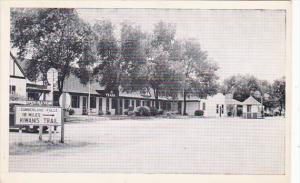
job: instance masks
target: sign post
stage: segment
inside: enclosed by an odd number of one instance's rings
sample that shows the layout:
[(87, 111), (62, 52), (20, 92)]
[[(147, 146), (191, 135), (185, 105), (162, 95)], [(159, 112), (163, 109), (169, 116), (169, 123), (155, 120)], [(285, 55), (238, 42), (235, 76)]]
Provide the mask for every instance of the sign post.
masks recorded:
[[(50, 127), (49, 131), (51, 132), (51, 128), (54, 126), (60, 126), (62, 123), (61, 118), (62, 110), (60, 107), (46, 106), (16, 106), (15, 111), (17, 112), (15, 113), (16, 119), (16, 123), (19, 127), (20, 139), (22, 135), (22, 126), (30, 125), (37, 126), (48, 126)], [(48, 139), (51, 140), (51, 139), (52, 138)]]
[(62, 122), (61, 125), (61, 143), (64, 143), (64, 126), (65, 116), (65, 112), (64, 108), (65, 110), (66, 97), (66, 93), (63, 92), (62, 95), (62, 110), (61, 119), (62, 117), (61, 122)]
[[(54, 101), (54, 85), (57, 81), (58, 77), (58, 71), (54, 68), (50, 68), (47, 72), (47, 78), (48, 82), (51, 86), (51, 100)], [(49, 141), (53, 140), (52, 139), (52, 126), (48, 126), (49, 136)], [(40, 130), (39, 132), (41, 136), (43, 130), (43, 126), (40, 126)]]

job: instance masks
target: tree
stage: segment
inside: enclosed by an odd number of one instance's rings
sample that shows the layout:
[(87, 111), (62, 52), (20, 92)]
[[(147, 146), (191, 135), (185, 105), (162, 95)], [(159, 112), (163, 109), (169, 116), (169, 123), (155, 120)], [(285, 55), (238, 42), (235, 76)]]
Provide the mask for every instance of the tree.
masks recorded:
[(222, 90), (224, 94), (231, 93), (233, 96), (233, 98), (239, 101), (243, 101), (248, 98), (252, 93), (253, 95), (255, 91), (260, 91), (260, 87), (259, 80), (253, 76), (251, 75), (242, 75), (238, 74), (230, 77), (224, 80), (222, 88)]
[(138, 90), (145, 88), (145, 77), (140, 74), (146, 62), (146, 54), (145, 50), (147, 42), (145, 33), (141, 31), (140, 27), (135, 25), (130, 22), (123, 22), (121, 25), (121, 37), (120, 44), (121, 42), (120, 55), (121, 62), (120, 66), (122, 71), (121, 84), (123, 91), (130, 91), (130, 92)]
[(145, 47), (146, 61), (141, 74), (139, 75), (145, 78), (145, 83), (147, 83), (147, 88), (151, 88), (153, 90), (155, 99), (155, 104), (156, 108), (159, 108), (158, 98), (161, 90), (170, 90), (169, 86), (170, 87), (174, 87), (170, 84), (174, 79), (174, 71), (170, 67), (172, 60), (169, 58), (170, 54), (170, 50), (175, 40), (175, 34), (176, 32), (174, 24), (163, 23), (162, 21), (154, 25), (154, 29), (151, 35), (148, 35), (146, 38)]
[(12, 47), (17, 49), (18, 59), (27, 61), (26, 74), (29, 79), (36, 80), (41, 73), (43, 81), (46, 81), (46, 74), (49, 68), (54, 68), (58, 70), (58, 89), (61, 94), (63, 92), (64, 80), (71, 73), (78, 74), (78, 70), (73, 67), (86, 66), (93, 62), (93, 59), (87, 59), (86, 53), (92, 50), (90, 43), (93, 39), (93, 35), (90, 26), (79, 19), (78, 15), (74, 9), (62, 9), (50, 8), (48, 9), (32, 9), (19, 11), (17, 10), (13, 10), (11, 16), (11, 42)]
[(119, 41), (115, 38), (114, 33), (114, 27), (110, 21), (107, 20), (103, 21), (99, 21), (94, 25), (93, 29), (96, 33), (98, 37), (97, 42), (97, 55), (99, 59), (97, 65), (94, 69), (94, 75), (98, 75), (99, 81), (101, 85), (105, 86), (106, 92), (114, 91), (117, 96), (117, 109), (116, 113), (118, 114), (120, 110), (120, 102), (118, 97), (120, 91), (132, 91), (140, 89), (143, 82), (142, 78), (138, 77), (142, 66), (145, 62), (142, 40), (144, 35), (138, 26), (134, 26), (127, 22), (122, 23), (121, 34), (121, 40)]
[(286, 85), (285, 81), (285, 77), (282, 77), (282, 78), (275, 80), (273, 84), (272, 83), (273, 93), (275, 100), (279, 106), (279, 111), (281, 116), (282, 111), (285, 110), (285, 98), (286, 100), (285, 93)]
[(186, 40), (181, 43), (178, 50), (179, 53), (177, 61), (175, 65), (176, 69), (175, 69), (177, 73), (181, 76), (181, 80), (180, 80), (183, 92), (184, 105), (183, 110), (183, 114), (186, 115), (186, 102), (187, 94), (191, 93), (199, 97), (202, 97), (208, 95), (212, 95), (216, 93), (218, 86), (216, 82), (218, 78), (216, 74), (218, 67), (215, 63), (211, 62), (208, 58), (207, 52), (203, 51), (198, 43), (192, 40)]

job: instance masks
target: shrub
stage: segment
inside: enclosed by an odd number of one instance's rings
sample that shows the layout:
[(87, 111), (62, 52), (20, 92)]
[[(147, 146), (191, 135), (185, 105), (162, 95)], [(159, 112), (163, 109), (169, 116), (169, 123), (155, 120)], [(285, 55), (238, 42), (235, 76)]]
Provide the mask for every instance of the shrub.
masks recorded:
[(155, 107), (150, 107), (150, 112), (151, 116), (155, 116), (158, 115), (158, 109)]
[(150, 116), (151, 115), (149, 107), (145, 106), (140, 106), (138, 107), (137, 107), (135, 112), (134, 112), (136, 116)]
[(133, 106), (129, 106), (128, 109), (128, 111), (134, 111), (134, 107)]
[(104, 115), (104, 112), (101, 110), (99, 110), (98, 113), (98, 115)]
[(111, 115), (111, 112), (110, 111), (106, 111), (106, 115)]
[(203, 116), (204, 115), (204, 111), (200, 110), (196, 110), (194, 113), (195, 116)]
[(130, 116), (134, 116), (135, 114), (135, 112), (133, 111), (128, 111), (128, 114), (126, 115)]
[(164, 112), (164, 110), (160, 109), (158, 111), (159, 116), (160, 114), (161, 116)]
[(232, 112), (229, 111), (227, 114), (228, 116), (232, 116)]
[(128, 115), (129, 110), (125, 110), (124, 113), (124, 115)]
[(69, 115), (72, 115), (76, 112), (72, 109), (69, 109), (68, 113), (69, 111)]

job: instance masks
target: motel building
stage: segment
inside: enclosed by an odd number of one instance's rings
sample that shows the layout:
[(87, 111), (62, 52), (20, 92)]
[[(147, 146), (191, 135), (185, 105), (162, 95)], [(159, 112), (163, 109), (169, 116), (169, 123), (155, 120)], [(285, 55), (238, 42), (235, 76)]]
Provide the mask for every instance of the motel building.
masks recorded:
[[(71, 104), (70, 108), (74, 110), (74, 115), (104, 115), (108, 114), (113, 115), (124, 115), (124, 112), (130, 108), (134, 109), (140, 106), (155, 107), (155, 99), (152, 90), (148, 93), (144, 92), (133, 92), (129, 93), (123, 92), (106, 92), (105, 89), (96, 82), (91, 82), (85, 85), (81, 83), (79, 78), (72, 74), (64, 81), (64, 91), (70, 94), (71, 98)], [(255, 98), (251, 96), (243, 102), (238, 101), (229, 96), (219, 93), (213, 96), (209, 96), (205, 99), (200, 98), (192, 95), (187, 95), (186, 104), (186, 111), (188, 115), (194, 115), (196, 110), (202, 110), (204, 113), (203, 117), (214, 117), (212, 118), (229, 117), (260, 118), (261, 117), (262, 105)], [(51, 94), (51, 86), (45, 86), (42, 81), (38, 82), (31, 82), (26, 78), (24, 70), (15, 58), (11, 54), (10, 65), (10, 94), (13, 95), (18, 96), (20, 100), (34, 101), (39, 100), (51, 100), (54, 106), (59, 106), (59, 92), (54, 87), (54, 92)], [(159, 109), (172, 112), (172, 113), (181, 114), (183, 113), (183, 97), (182, 93), (177, 93), (177, 99), (173, 99), (169, 97), (162, 91), (159, 97)], [(119, 100), (119, 109), (117, 109), (117, 103)]]

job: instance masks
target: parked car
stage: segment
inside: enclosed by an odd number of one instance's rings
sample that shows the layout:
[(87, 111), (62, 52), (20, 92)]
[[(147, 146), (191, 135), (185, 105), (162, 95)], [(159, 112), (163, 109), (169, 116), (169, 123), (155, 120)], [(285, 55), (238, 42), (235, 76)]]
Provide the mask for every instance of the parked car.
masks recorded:
[[(18, 127), (15, 123), (15, 106), (25, 105), (26, 103), (23, 101), (10, 101), (9, 108), (9, 127), (10, 131), (14, 131), (18, 130), (19, 126)], [(23, 128), (25, 132), (36, 133), (40, 132), (39, 131), (39, 126), (30, 125), (28, 126), (24, 126)], [(48, 128), (47, 126), (43, 126), (43, 132), (45, 132), (49, 129)]]

